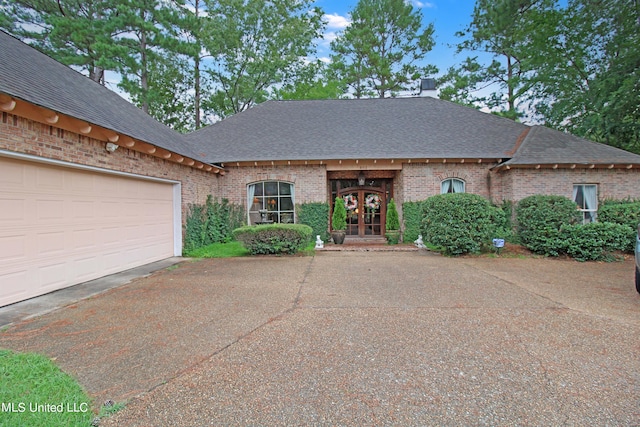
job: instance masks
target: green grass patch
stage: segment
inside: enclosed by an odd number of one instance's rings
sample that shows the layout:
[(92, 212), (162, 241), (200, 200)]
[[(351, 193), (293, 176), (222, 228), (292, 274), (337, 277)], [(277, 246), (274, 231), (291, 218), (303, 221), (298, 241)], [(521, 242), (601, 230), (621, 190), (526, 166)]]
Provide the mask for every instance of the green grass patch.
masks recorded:
[(39, 427), (62, 426), (79, 426), (86, 427), (90, 425), (94, 415), (92, 411), (91, 400), (76, 380), (63, 372), (47, 357), (31, 353), (15, 353), (11, 351), (0, 349), (0, 426), (22, 426)]
[(184, 255), (188, 257), (199, 258), (224, 258), (248, 256), (250, 253), (240, 242), (236, 241), (225, 243), (215, 243), (186, 252)]

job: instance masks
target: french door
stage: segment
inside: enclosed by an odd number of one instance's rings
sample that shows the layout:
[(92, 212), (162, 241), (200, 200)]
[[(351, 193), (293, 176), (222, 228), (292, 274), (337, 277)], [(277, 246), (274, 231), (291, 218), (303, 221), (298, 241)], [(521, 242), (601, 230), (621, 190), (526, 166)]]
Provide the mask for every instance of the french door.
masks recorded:
[(344, 201), (347, 209), (347, 226), (346, 235), (351, 236), (365, 237), (374, 236), (380, 236), (384, 235), (386, 209), (385, 202), (385, 193), (382, 189), (372, 188), (359, 188), (348, 188), (340, 190), (338, 194)]

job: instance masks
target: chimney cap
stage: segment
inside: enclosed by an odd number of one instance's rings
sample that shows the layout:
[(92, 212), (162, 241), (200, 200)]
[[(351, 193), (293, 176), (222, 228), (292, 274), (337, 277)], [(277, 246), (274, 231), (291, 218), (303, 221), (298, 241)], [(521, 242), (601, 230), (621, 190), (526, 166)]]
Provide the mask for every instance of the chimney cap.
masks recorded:
[(421, 93), (423, 91), (436, 90), (436, 84), (435, 79), (431, 78), (425, 78), (421, 79), (421, 85), (420, 89)]

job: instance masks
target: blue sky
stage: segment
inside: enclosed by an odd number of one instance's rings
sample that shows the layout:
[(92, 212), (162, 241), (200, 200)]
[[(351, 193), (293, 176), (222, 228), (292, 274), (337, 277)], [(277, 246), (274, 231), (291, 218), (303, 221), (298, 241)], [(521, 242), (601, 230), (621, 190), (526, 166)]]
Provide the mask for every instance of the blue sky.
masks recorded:
[[(421, 10), (425, 26), (433, 22), (435, 30), (435, 48), (427, 54), (426, 63), (436, 65), (442, 75), (450, 67), (461, 63), (466, 57), (464, 53), (455, 55), (455, 48), (448, 45), (454, 45), (460, 41), (454, 34), (465, 28), (471, 20), (471, 16), (475, 4), (475, 0), (411, 0), (414, 6)], [(336, 33), (344, 29), (349, 22), (349, 11), (357, 4), (357, 0), (316, 0), (314, 4), (324, 10), (326, 19), (328, 23), (325, 33), (325, 39), (318, 47), (320, 57), (328, 56), (328, 43), (334, 38)]]

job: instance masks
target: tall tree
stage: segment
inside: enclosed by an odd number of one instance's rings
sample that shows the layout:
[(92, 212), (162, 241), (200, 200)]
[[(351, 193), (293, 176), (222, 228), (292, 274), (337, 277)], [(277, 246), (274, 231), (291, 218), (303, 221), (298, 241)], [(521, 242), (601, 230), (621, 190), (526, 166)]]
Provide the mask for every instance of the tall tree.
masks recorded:
[[(541, 48), (531, 51), (537, 72), (532, 94), (537, 114), (550, 126), (598, 141), (640, 153), (640, 2), (636, 0), (599, 1), (587, 0), (569, 0), (567, 7), (545, 14), (539, 25), (546, 25), (536, 39), (532, 38), (531, 43)], [(545, 40), (541, 43), (542, 33)]]
[(116, 64), (109, 52), (113, 39), (119, 31), (112, 20), (117, 14), (117, 2), (102, 0), (14, 0), (3, 2), (2, 11), (6, 18), (0, 21), (2, 28), (12, 33), (22, 40), (28, 41), (35, 47), (64, 64), (78, 67), (87, 73), (92, 80), (105, 84), (104, 76), (105, 70), (114, 70)]
[(281, 87), (274, 89), (272, 97), (276, 99), (288, 100), (317, 99), (339, 99), (346, 91), (346, 87), (340, 80), (336, 78), (326, 63), (319, 60), (305, 65), (299, 72), (293, 81), (291, 81)]
[(174, 43), (176, 35), (175, 27), (178, 23), (179, 18), (171, 2), (156, 0), (136, 0), (127, 2), (125, 6), (119, 8), (116, 21), (121, 33), (111, 50), (113, 57), (117, 58), (122, 79), (119, 86), (128, 92), (136, 102), (145, 112), (149, 112), (150, 102), (158, 102), (157, 93), (151, 90), (150, 83), (150, 71), (156, 62), (168, 63), (174, 56), (168, 53), (175, 47)]
[(204, 48), (211, 54), (213, 63), (206, 71), (210, 76), (216, 91), (203, 103), (214, 116), (222, 117), (245, 110), (254, 104), (266, 100), (270, 90), (274, 85), (286, 82), (293, 77), (304, 63), (304, 58), (314, 52), (313, 40), (319, 36), (323, 25), (320, 10), (311, 8), (313, 0), (205, 0), (208, 18), (203, 27), (202, 40)]
[(434, 66), (421, 66), (417, 65), (434, 46), (434, 30), (433, 23), (423, 27), (423, 18), (420, 10), (415, 10), (412, 5), (404, 0), (360, 0), (351, 12), (352, 23), (331, 43), (333, 69), (350, 88), (356, 98), (375, 95), (381, 98), (394, 95), (401, 91), (407, 90), (421, 77), (437, 71)]
[(487, 62), (479, 61), (479, 56), (469, 57), (458, 68), (452, 67), (440, 81), (442, 86), (440, 97), (478, 107), (485, 107), (516, 120), (523, 115), (518, 103), (523, 99), (529, 88), (528, 74), (532, 71), (531, 65), (527, 60), (530, 52), (525, 48), (530, 34), (538, 32), (534, 15), (537, 11), (551, 9), (556, 0), (477, 0), (470, 23), (465, 30), (456, 34), (463, 39), (457, 46), (457, 52), (470, 51), (488, 58)]

